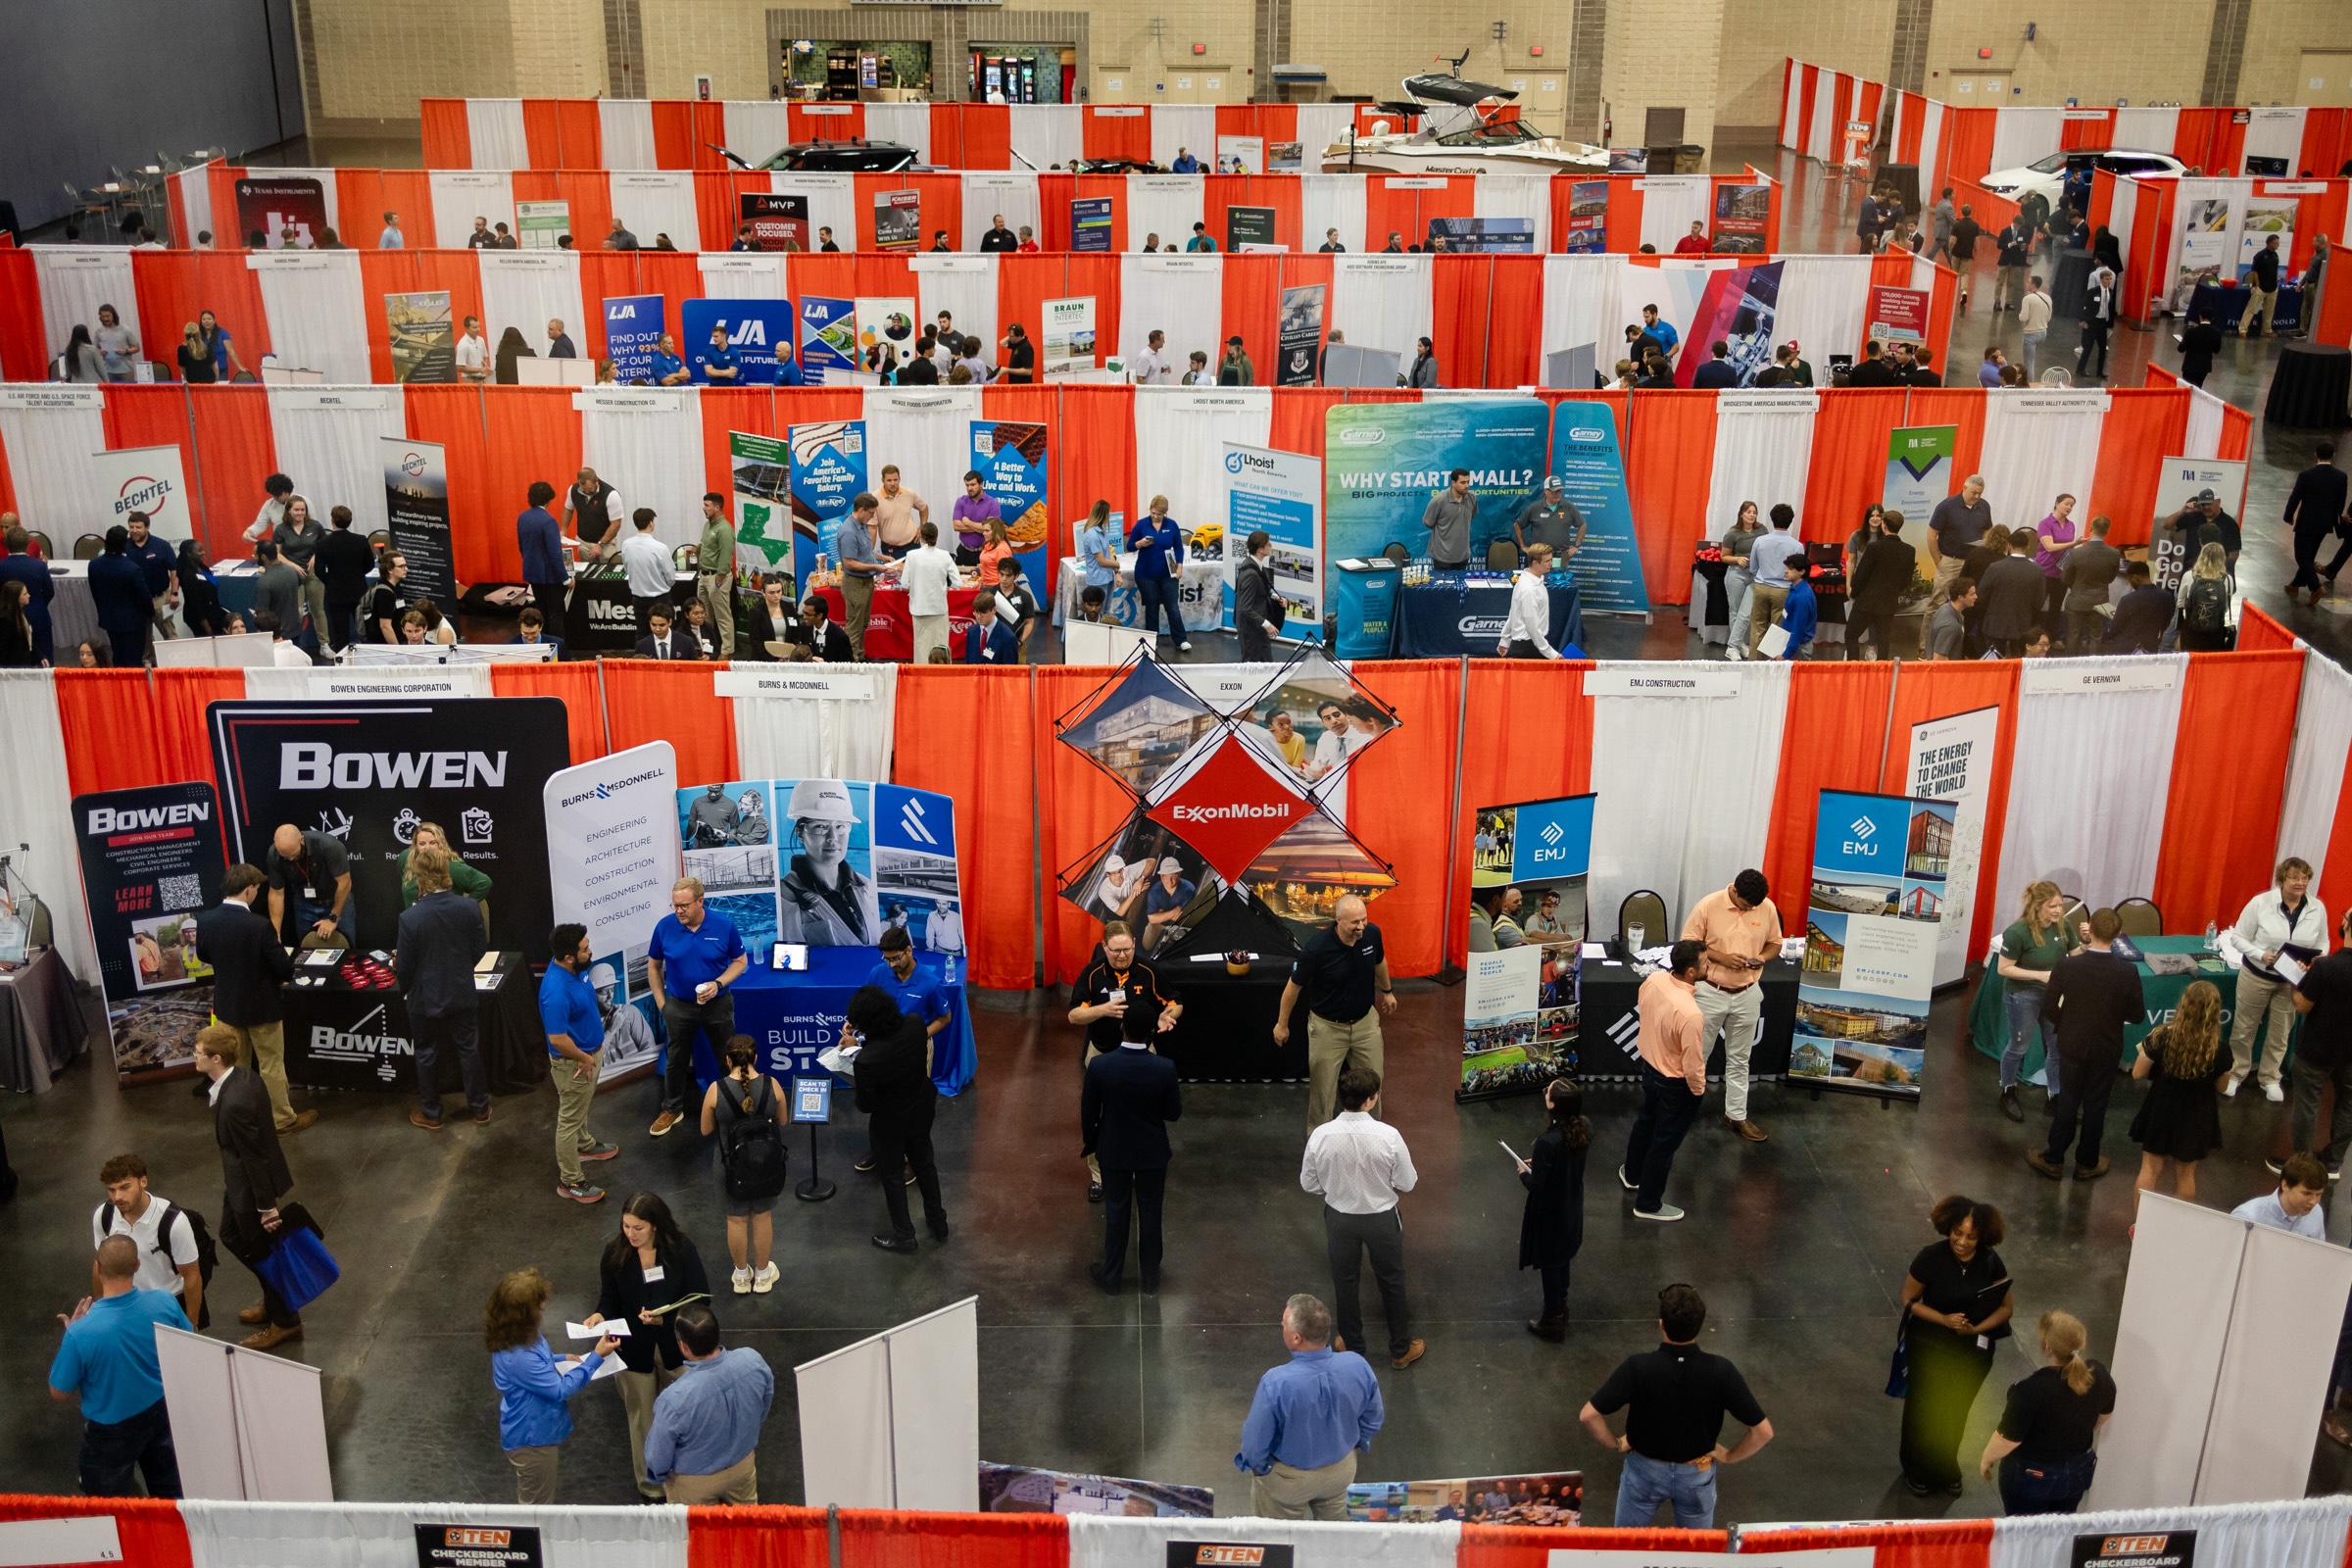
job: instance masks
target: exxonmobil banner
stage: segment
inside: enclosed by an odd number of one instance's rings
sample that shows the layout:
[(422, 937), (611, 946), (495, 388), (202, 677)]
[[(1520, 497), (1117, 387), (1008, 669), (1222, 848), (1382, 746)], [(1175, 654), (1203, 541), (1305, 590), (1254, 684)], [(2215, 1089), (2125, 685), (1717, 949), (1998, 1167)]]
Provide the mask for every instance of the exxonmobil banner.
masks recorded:
[(1266, 846), (1313, 808), (1311, 802), (1298, 787), (1275, 776), (1248, 746), (1229, 734), (1189, 776), (1159, 800), (1147, 814), (1193, 846), (1228, 883), (1238, 880)]
[(218, 900), (224, 861), (220, 811), (212, 785), (199, 782), (78, 795), (72, 808), (91, 934), (97, 954), (118, 1073), (127, 1080), (190, 1065), (195, 1033), (210, 1020), (213, 970), (196, 953), (195, 914)]

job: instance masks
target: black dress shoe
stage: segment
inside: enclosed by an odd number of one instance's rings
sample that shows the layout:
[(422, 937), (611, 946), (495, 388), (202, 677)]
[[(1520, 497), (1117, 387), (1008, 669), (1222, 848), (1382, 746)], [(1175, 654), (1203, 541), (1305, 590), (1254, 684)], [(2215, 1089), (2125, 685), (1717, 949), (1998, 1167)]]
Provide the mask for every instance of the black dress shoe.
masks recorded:
[(929, 1221), (929, 1230), (935, 1241), (944, 1243), (951, 1236), (951, 1227), (945, 1219), (935, 1217)]
[(1103, 1191), (1100, 1182), (1090, 1182), (1087, 1194), (1087, 1200), (1091, 1204), (1103, 1202)]
[(1902, 1478), (1905, 1486), (1915, 1495), (1924, 1497), (1932, 1494), (1936, 1489), (1931, 1484), (1905, 1473)]
[(854, 1163), (853, 1170), (860, 1174), (872, 1173), (876, 1168), (876, 1160), (870, 1152)]
[(1119, 1282), (1114, 1278), (1106, 1276), (1100, 1264), (1089, 1264), (1088, 1269), (1089, 1277), (1099, 1290), (1107, 1295), (1118, 1295), (1120, 1288)]
[(2021, 1123), (2024, 1119), (2024, 1110), (2018, 1086), (2012, 1085), (2000, 1090), (1999, 1102), (2002, 1111), (2011, 1121)]
[(1152, 1276), (1141, 1279), (1141, 1289), (1144, 1295), (1156, 1295), (1159, 1290), (1159, 1280), (1157, 1276)]
[(872, 1244), (878, 1249), (897, 1253), (911, 1254), (917, 1251), (917, 1243), (912, 1237), (901, 1238), (886, 1234), (875, 1234), (872, 1238)]

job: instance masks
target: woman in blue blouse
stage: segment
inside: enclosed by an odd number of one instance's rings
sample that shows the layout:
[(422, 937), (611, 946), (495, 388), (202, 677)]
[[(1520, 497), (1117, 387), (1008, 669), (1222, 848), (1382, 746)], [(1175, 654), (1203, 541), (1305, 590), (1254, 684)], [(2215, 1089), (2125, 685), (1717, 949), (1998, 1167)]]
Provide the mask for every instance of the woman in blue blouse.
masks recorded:
[(493, 1382), (500, 1395), (500, 1443), (515, 1475), (519, 1504), (552, 1504), (556, 1500), (560, 1445), (572, 1431), (567, 1399), (590, 1382), (602, 1362), (615, 1350), (620, 1341), (607, 1335), (579, 1362), (559, 1363), (540, 1329), (541, 1313), (552, 1287), (535, 1267), (506, 1274), (494, 1290), (485, 1308), (485, 1343), (492, 1354)]
[(226, 382), (247, 371), (233, 347), (232, 334), (220, 325), (215, 313), (206, 309), (200, 313), (198, 319), (199, 337), (204, 347), (210, 351), (214, 359), (216, 380)]
[(1168, 516), (1169, 503), (1165, 495), (1154, 495), (1147, 514), (1132, 526), (1127, 538), (1137, 557), (1134, 571), (1136, 594), (1142, 608), (1144, 629), (1156, 634), (1161, 608), (1166, 610), (1170, 635), (1177, 639), (1179, 652), (1191, 652), (1191, 645), (1181, 618), (1180, 581), (1184, 563), (1184, 546), (1180, 529)]

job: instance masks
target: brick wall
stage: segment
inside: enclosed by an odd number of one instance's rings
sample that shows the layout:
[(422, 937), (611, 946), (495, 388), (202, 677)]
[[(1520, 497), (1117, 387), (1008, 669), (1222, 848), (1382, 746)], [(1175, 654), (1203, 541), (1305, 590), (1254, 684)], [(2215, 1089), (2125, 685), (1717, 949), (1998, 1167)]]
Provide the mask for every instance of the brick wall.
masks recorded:
[(395, 6), (372, 0), (308, 0), (318, 70), (318, 112), (329, 119), (416, 119), (418, 98), (431, 96), (502, 96), (515, 93), (512, 0), (406, 0)]
[(1716, 120), (1724, 127), (1778, 127), (1786, 57), (1878, 80), (1886, 80), (1897, 8), (1893, 0), (1820, 0), (1795, 6), (1781, 0), (1724, 0)]
[(1727, 0), (1611, 0), (1605, 31), (1602, 89), (1614, 124), (1614, 142), (1624, 146), (1642, 142), (1645, 110), (1651, 106), (1684, 108), (1684, 143), (1712, 144)]
[[(2085, 107), (2106, 107), (2122, 96), (2135, 105), (2164, 101), (2197, 102), (2215, 15), (2214, 0), (2074, 0), (2060, 8), (2026, 0), (1936, 0), (1929, 43), (1927, 93), (1957, 104), (1963, 100), (1942, 90), (1955, 70), (2007, 70), (2012, 90), (2005, 105), (2056, 105), (2075, 95)], [(2024, 37), (2028, 23), (2035, 24), (2037, 37), (2030, 44)], [(1980, 47), (1992, 50), (1989, 60), (1978, 61)], [(1998, 107), (1972, 100), (1969, 107)]]
[(512, 14), (514, 74), (516, 93), (527, 96), (586, 97), (603, 95), (608, 89), (603, 0), (507, 0)]

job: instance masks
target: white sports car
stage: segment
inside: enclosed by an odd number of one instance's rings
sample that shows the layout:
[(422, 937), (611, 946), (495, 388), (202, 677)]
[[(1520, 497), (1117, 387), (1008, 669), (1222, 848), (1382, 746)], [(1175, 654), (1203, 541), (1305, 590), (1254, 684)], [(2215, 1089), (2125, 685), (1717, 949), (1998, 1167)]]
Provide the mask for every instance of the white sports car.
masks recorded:
[(2129, 149), (2074, 149), (2054, 153), (2030, 165), (1989, 172), (1979, 181), (1986, 190), (2022, 204), (2028, 194), (2039, 192), (2054, 210), (2059, 206), (2068, 172), (2069, 160), (2089, 156), (2093, 168), (2124, 176), (2178, 177), (2186, 172), (2183, 163), (2168, 154)]
[(1502, 108), (1518, 94), (1502, 87), (1433, 74), (1406, 77), (1401, 86), (1414, 103), (1397, 108), (1418, 113), (1423, 121), (1419, 130), (1355, 134), (1325, 149), (1321, 165), (1325, 172), (1371, 172), (1443, 174), (1490, 172), (1523, 172), (1584, 170), (1605, 173), (1609, 163), (1607, 149), (1540, 134), (1518, 119), (1502, 117)]

